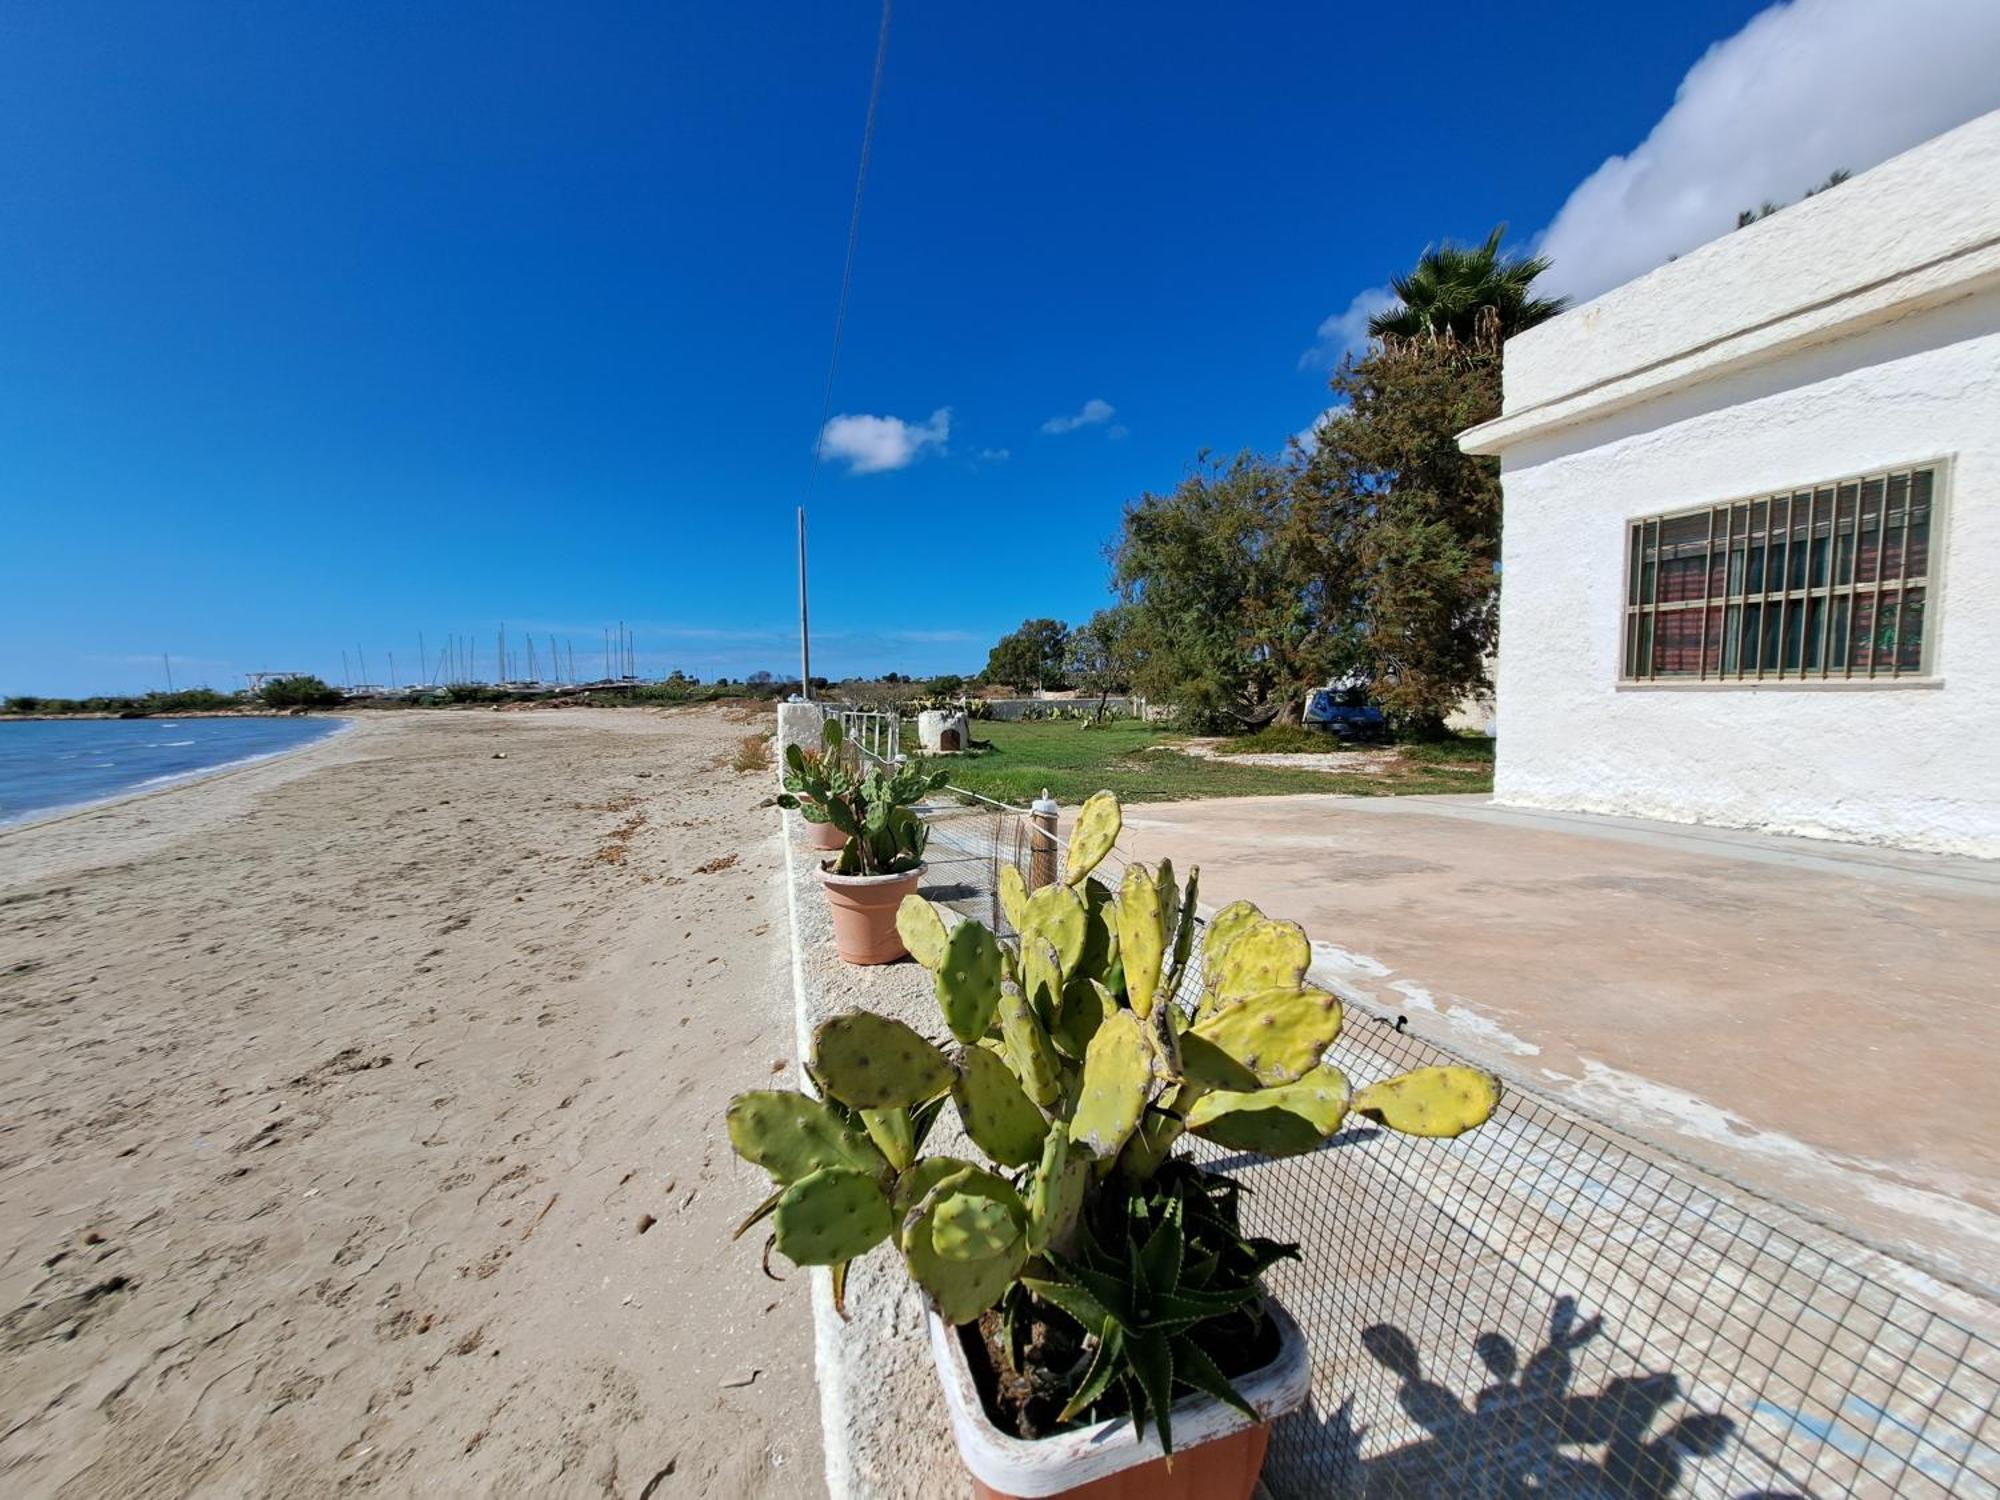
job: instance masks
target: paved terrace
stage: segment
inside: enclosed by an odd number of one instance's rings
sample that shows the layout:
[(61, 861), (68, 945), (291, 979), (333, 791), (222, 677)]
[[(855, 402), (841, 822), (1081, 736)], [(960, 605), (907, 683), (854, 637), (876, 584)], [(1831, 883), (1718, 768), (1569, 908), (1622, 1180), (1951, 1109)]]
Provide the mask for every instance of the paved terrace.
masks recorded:
[(1241, 897), (1303, 924), (1318, 942), (1317, 977), (1407, 1016), (1410, 1029), (1530, 1082), (1582, 1113), (1990, 1298), (2000, 1285), (2000, 980), (2000, 868), (1990, 863), (1612, 818), (1502, 810), (1482, 798), (1297, 796), (1128, 806), (1123, 848), (1129, 858), (1200, 865), (1206, 908)]

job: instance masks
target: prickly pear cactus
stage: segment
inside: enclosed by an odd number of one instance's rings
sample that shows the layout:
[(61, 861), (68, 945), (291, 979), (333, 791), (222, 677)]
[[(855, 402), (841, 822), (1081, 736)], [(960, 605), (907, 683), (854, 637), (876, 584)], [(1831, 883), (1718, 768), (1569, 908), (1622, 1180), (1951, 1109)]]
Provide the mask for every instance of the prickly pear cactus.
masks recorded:
[(1122, 1010), (1105, 1019), (1090, 1042), (1083, 1065), (1080, 1096), (1069, 1129), (1071, 1141), (1100, 1161), (1114, 1160), (1142, 1117), (1154, 1083), (1150, 1050), (1134, 1013)]
[(939, 968), (945, 955), (948, 939), (946, 924), (935, 906), (923, 897), (913, 893), (904, 897), (898, 908), (896, 923), (898, 933), (911, 957), (925, 968), (934, 972)]
[(1003, 983), (999, 1015), (1007, 1063), (1017, 1076), (1030, 1100), (1044, 1111), (1055, 1110), (1063, 1095), (1063, 1073), (1059, 1059), (1030, 1001), (1016, 984)]
[(1011, 863), (1002, 863), (999, 874), (998, 887), (1000, 903), (1008, 925), (1018, 934), (1025, 929), (1029, 894), (1025, 879), (1019, 868)]
[(970, 920), (960, 924), (950, 933), (941, 963), (935, 971), (935, 991), (947, 1025), (958, 1041), (975, 1043), (990, 1027), (1000, 996), (1002, 966), (1000, 945), (989, 929)]
[(1313, 1149), (1339, 1129), (1349, 1107), (1349, 1086), (1342, 1072), (1330, 1065), (1322, 1065), (1301, 1076), (1296, 1082), (1244, 1092), (1218, 1090), (1205, 1094), (1189, 1111), (1185, 1122), (1189, 1131), (1231, 1149), (1278, 1157), (1299, 1154)]
[(855, 1010), (824, 1021), (816, 1032), (813, 1074), (838, 1101), (860, 1110), (902, 1108), (922, 1103), (948, 1090), (955, 1075), (943, 1055), (914, 1029), (895, 1019)]
[(1247, 995), (1277, 989), (1298, 989), (1311, 963), (1310, 941), (1297, 923), (1263, 918), (1240, 931), (1221, 953), (1209, 977), (1215, 1008), (1222, 1008)]
[(778, 1201), (775, 1218), (777, 1249), (798, 1265), (835, 1265), (850, 1261), (889, 1237), (893, 1229), (890, 1206), (876, 1175), (855, 1168), (825, 1167), (790, 1185)]
[(1019, 930), (1024, 949), (1041, 939), (1051, 943), (1056, 950), (1061, 970), (1065, 973), (1074, 972), (1081, 962), (1087, 937), (1088, 918), (1084, 901), (1068, 886), (1057, 884), (1042, 887), (1028, 898)]
[(962, 1048), (957, 1055), (958, 1076), (951, 1089), (966, 1133), (990, 1159), (1006, 1167), (1024, 1166), (1040, 1157), (1049, 1127), (1048, 1119), (1037, 1109), (1006, 1062), (985, 1047)]
[(1162, 973), (1165, 945), (1159, 887), (1153, 875), (1142, 865), (1128, 865), (1118, 899), (1120, 951), (1126, 995), (1132, 1009), (1144, 1018), (1152, 1011)]
[(1122, 829), (1122, 811), (1116, 797), (1108, 791), (1101, 791), (1086, 799), (1079, 811), (1071, 832), (1064, 875), (1065, 882), (1073, 886), (1081, 883), (1112, 850)]
[[(1314, 1149), (1356, 1112), (1410, 1135), (1451, 1136), (1484, 1122), (1499, 1101), (1499, 1082), (1469, 1067), (1427, 1068), (1350, 1092), (1346, 1078), (1324, 1058), (1342, 1026), (1339, 1001), (1304, 982), (1312, 951), (1303, 931), (1239, 901), (1222, 909), (1201, 934), (1204, 990), (1192, 1016), (1178, 1002), (1196, 943), (1198, 871), (1127, 866), (1117, 894), (1092, 873), (1110, 852), (1123, 820), (1114, 797), (1101, 792), (1078, 815), (1063, 883), (1029, 893), (1018, 868), (1002, 866), (1000, 899), (1019, 941), (1006, 945), (980, 921), (949, 922), (939, 908), (912, 896), (897, 913), (904, 944), (931, 973), (942, 1021), (960, 1045), (948, 1055), (909, 1024), (861, 1011), (833, 1017), (818, 1029), (808, 1072), (825, 1098), (766, 1089), (733, 1101), (726, 1120), (733, 1148), (769, 1173), (776, 1188), (738, 1231), (771, 1217), (774, 1247), (800, 1265), (830, 1265), (839, 1308), (849, 1261), (889, 1240), (943, 1318), (960, 1323), (1022, 1297), (1084, 1315), (1125, 1284), (1064, 1281), (1072, 1258), (1094, 1253), (1084, 1226), (1106, 1192), (1144, 1195), (1148, 1184), (1200, 1175), (1175, 1148), (1186, 1131), (1229, 1149), (1278, 1156)], [(948, 1092), (973, 1147), (1015, 1182), (976, 1162), (921, 1151)], [(1090, 1380), (1142, 1378), (1103, 1333)], [(1160, 1400), (1201, 1346), (1177, 1335), (1169, 1365), (1151, 1367)], [(1177, 1233), (1148, 1228), (1164, 1269)]]
[(1208, 1042), (1252, 1072), (1265, 1086), (1293, 1082), (1313, 1067), (1339, 1034), (1343, 1013), (1339, 1000), (1323, 991), (1307, 990), (1264, 990), (1217, 1011), (1193, 1027), (1193, 1034)]
[(997, 1199), (976, 1193), (958, 1192), (944, 1198), (937, 1206), (932, 1221), (932, 1241), (937, 1252), (942, 1258), (958, 1261), (991, 1261), (1011, 1257), (1022, 1245), (1024, 1230), (1008, 1207)]
[(792, 1183), (824, 1167), (847, 1166), (880, 1173), (887, 1163), (866, 1135), (852, 1127), (840, 1113), (822, 1101), (789, 1091), (754, 1091), (737, 1096), (730, 1104), (725, 1121), (732, 1146), (740, 1156), (767, 1171), (781, 1187)]
[[(1025, 1225), (1026, 1211), (1013, 1187), (1003, 1179), (977, 1168), (965, 1168), (938, 1181), (907, 1216), (901, 1237), (910, 1273), (928, 1293), (942, 1318), (951, 1323), (969, 1322), (991, 1307), (1010, 1285), (1026, 1259), (1026, 1238), (1023, 1232), (1005, 1253), (979, 1258), (965, 1258), (942, 1252), (937, 1241), (938, 1217), (945, 1203), (961, 1196), (989, 1199)], [(947, 1235), (955, 1250), (967, 1246)]]
[(1465, 1066), (1438, 1066), (1422, 1068), (1367, 1086), (1354, 1094), (1351, 1109), (1403, 1134), (1452, 1139), (1484, 1122), (1497, 1106), (1502, 1091), (1497, 1077)]

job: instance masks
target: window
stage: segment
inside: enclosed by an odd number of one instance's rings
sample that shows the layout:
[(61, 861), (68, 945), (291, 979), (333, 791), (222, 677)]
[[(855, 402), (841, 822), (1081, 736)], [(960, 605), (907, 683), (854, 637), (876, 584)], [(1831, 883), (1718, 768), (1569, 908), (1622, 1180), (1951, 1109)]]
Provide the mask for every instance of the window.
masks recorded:
[(1846, 479), (1808, 489), (1636, 520), (1629, 525), (1627, 597), (1621, 677), (1625, 681), (1845, 681), (1925, 675), (1930, 665), (1926, 654), (1936, 469), (1930, 467)]

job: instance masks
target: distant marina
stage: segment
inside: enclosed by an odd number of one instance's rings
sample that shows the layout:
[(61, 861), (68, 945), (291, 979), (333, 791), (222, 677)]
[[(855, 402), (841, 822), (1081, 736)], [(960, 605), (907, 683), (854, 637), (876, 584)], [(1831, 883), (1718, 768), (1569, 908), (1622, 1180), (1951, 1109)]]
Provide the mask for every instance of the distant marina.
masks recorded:
[(0, 828), (162, 787), (297, 749), (330, 736), (344, 727), (339, 720), (303, 717), (163, 717), (135, 719), (28, 720), (0, 725)]

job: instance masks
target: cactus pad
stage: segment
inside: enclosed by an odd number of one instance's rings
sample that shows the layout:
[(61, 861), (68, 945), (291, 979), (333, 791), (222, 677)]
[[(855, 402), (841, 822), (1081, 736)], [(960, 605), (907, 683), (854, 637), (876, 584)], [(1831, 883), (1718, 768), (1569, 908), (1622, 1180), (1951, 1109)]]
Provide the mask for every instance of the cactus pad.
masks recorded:
[(1153, 1083), (1152, 1053), (1137, 1016), (1123, 1008), (1106, 1017), (1091, 1040), (1084, 1061), (1080, 1093), (1069, 1131), (1071, 1140), (1100, 1162), (1114, 1159), (1142, 1117)]
[(1208, 973), (1208, 987), (1213, 994), (1216, 1008), (1222, 1008), (1247, 995), (1278, 989), (1298, 989), (1311, 963), (1311, 945), (1303, 929), (1291, 921), (1261, 919), (1240, 931), (1221, 952), (1215, 968)]
[(1153, 876), (1141, 865), (1127, 866), (1118, 904), (1120, 950), (1127, 998), (1133, 1010), (1145, 1018), (1151, 1011), (1160, 980), (1165, 949), (1158, 887)]
[(1039, 1167), (1027, 1200), (1029, 1216), (1027, 1232), (1029, 1253), (1042, 1254), (1050, 1248), (1065, 1251), (1080, 1216), (1089, 1175), (1090, 1158), (1081, 1151), (1073, 1149), (1066, 1129), (1052, 1129), (1047, 1134)]
[(1007, 921), (1017, 934), (1025, 927), (1029, 891), (1020, 869), (1012, 863), (1003, 862), (1000, 869), (998, 884), (1000, 902)]
[(1191, 867), (1182, 892), (1178, 916), (1173, 919), (1175, 929), (1167, 971), (1175, 985), (1188, 966), (1197, 925), (1199, 867)]
[(1041, 1154), (1049, 1123), (1028, 1097), (1012, 1071), (998, 1055), (980, 1046), (962, 1048), (957, 1057), (958, 1077), (951, 1089), (967, 1134), (992, 1161), (1007, 1167), (1025, 1166)]
[(824, 1167), (844, 1166), (880, 1174), (887, 1166), (876, 1147), (826, 1102), (792, 1091), (755, 1091), (736, 1096), (727, 1110), (727, 1129), (733, 1147), (740, 1156), (769, 1172), (778, 1184), (788, 1185)]
[(1019, 958), (1021, 987), (1045, 1029), (1053, 1026), (1060, 1010), (1064, 973), (1055, 945), (1043, 936), (1031, 934), (1022, 938)]
[(898, 1248), (906, 1248), (905, 1234), (912, 1212), (938, 1183), (960, 1172), (981, 1170), (973, 1162), (949, 1156), (932, 1156), (922, 1158), (896, 1178), (890, 1196)]
[(1040, 888), (1029, 897), (1020, 933), (1024, 948), (1037, 938), (1046, 939), (1055, 947), (1062, 972), (1066, 974), (1076, 970), (1081, 960), (1087, 935), (1087, 914), (1083, 899), (1067, 886), (1058, 884)]
[(932, 1243), (939, 1257), (957, 1261), (986, 1261), (1012, 1256), (1020, 1246), (1024, 1232), (1006, 1206), (997, 1200), (974, 1193), (957, 1192), (941, 1201), (932, 1217)]
[(1051, 1040), (1064, 1055), (1075, 1061), (1083, 1061), (1089, 1043), (1104, 1018), (1120, 1008), (1115, 998), (1094, 978), (1076, 976), (1065, 985), (1060, 1009), (1051, 1033)]
[(1349, 1107), (1349, 1086), (1343, 1074), (1331, 1065), (1321, 1065), (1293, 1083), (1245, 1092), (1219, 1091), (1208, 1093), (1187, 1114), (1187, 1129), (1225, 1147), (1276, 1157), (1298, 1154), (1311, 1150), (1337, 1130)]
[(1262, 1087), (1254, 1072), (1193, 1028), (1180, 1034), (1181, 1078), (1198, 1088), (1245, 1092)]
[(833, 1265), (852, 1260), (891, 1235), (893, 1227), (889, 1203), (875, 1175), (852, 1168), (828, 1166), (788, 1186), (777, 1205), (775, 1219), (777, 1249), (798, 1265)]
[(828, 1093), (851, 1107), (864, 1110), (891, 1109), (919, 1104), (946, 1091), (955, 1076), (945, 1057), (921, 1035), (902, 1022), (865, 1011), (851, 1011), (823, 1021), (815, 1034), (813, 1073)]
[(898, 933), (912, 958), (929, 971), (937, 971), (944, 958), (948, 937), (946, 926), (936, 907), (923, 897), (913, 893), (904, 897), (898, 908), (896, 923)]
[(1003, 985), (999, 1013), (1007, 1064), (1015, 1074), (1031, 1101), (1045, 1111), (1054, 1109), (1063, 1095), (1060, 1061), (1032, 1005), (1017, 986)]
[(1116, 797), (1110, 791), (1100, 791), (1087, 799), (1082, 805), (1073, 826), (1069, 843), (1064, 881), (1071, 886), (1081, 883), (1112, 849), (1122, 829), (1122, 812)]
[(1453, 1138), (1486, 1122), (1502, 1097), (1498, 1078), (1476, 1069), (1460, 1066), (1424, 1067), (1365, 1087), (1354, 1094), (1351, 1108), (1405, 1135)]
[(864, 1109), (858, 1112), (867, 1135), (880, 1151), (893, 1171), (902, 1172), (914, 1163), (917, 1147), (914, 1124), (909, 1108)]
[(947, 1324), (971, 1322), (999, 1300), (1025, 1260), (1025, 1237), (1018, 1237), (1011, 1252), (978, 1260), (957, 1260), (939, 1253), (934, 1237), (938, 1211), (944, 1202), (957, 1195), (981, 1196), (1009, 1208), (1024, 1223), (1025, 1211), (1012, 1187), (994, 1174), (970, 1167), (940, 1179), (906, 1217), (901, 1236), (911, 1275), (922, 1286)]
[(1080, 973), (1107, 983), (1118, 957), (1117, 910), (1114, 894), (1102, 881), (1093, 876), (1086, 879), (1080, 888), (1086, 916), (1085, 938), (1080, 958), (1068, 971), (1071, 975)]
[(1323, 1052), (1339, 1034), (1343, 1011), (1337, 999), (1323, 991), (1274, 989), (1248, 996), (1215, 1012), (1198, 1022), (1191, 1033), (1209, 1042), (1252, 1071), (1265, 1086), (1293, 1082), (1317, 1065)]
[(1264, 919), (1260, 909), (1247, 900), (1237, 900), (1224, 907), (1207, 923), (1203, 943), (1204, 967), (1211, 979), (1218, 969), (1221, 955), (1242, 932)]
[(969, 921), (960, 923), (949, 935), (942, 962), (935, 972), (935, 988), (940, 1008), (953, 1035), (961, 1042), (973, 1043), (989, 1029), (999, 999), (1002, 967), (1000, 946), (991, 932), (980, 923)]

